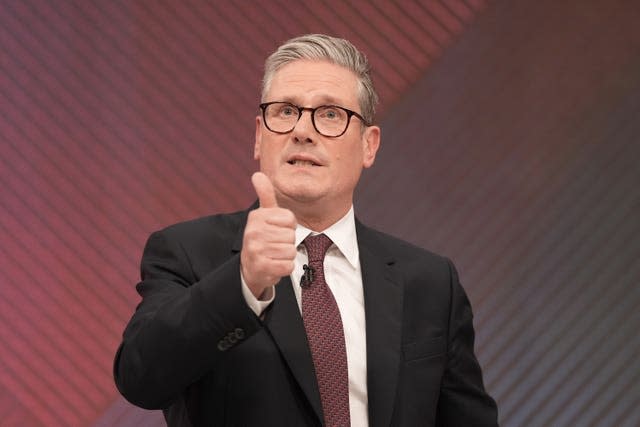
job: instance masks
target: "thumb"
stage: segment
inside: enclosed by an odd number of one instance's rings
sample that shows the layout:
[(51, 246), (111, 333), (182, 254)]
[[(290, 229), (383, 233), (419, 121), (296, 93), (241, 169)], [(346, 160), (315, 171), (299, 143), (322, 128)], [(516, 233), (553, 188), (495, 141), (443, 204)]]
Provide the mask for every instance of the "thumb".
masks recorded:
[(252, 175), (251, 180), (253, 185), (256, 193), (259, 199), (260, 207), (265, 208), (269, 208), (278, 207), (275, 195), (275, 191), (272, 184), (270, 180), (264, 173), (260, 172), (256, 172)]

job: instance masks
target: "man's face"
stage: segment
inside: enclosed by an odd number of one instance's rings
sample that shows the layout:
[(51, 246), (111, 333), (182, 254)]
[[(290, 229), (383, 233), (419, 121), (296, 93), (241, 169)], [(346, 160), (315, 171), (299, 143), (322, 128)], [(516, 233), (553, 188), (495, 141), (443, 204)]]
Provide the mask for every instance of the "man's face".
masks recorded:
[[(353, 193), (363, 168), (368, 168), (373, 164), (380, 139), (380, 129), (375, 126), (367, 127), (363, 133), (360, 119), (352, 117), (348, 128), (342, 136), (333, 138), (323, 136), (314, 129), (309, 111), (304, 111), (292, 132), (280, 135), (265, 128), (261, 115), (256, 118), (256, 140), (253, 157), (260, 162), (260, 168), (272, 181), (278, 200), (286, 205), (316, 204), (320, 201), (323, 208), (335, 213), (348, 210), (352, 202)], [(349, 70), (337, 65), (322, 61), (298, 60), (284, 66), (275, 73), (263, 102), (284, 101), (300, 106), (312, 108), (323, 105), (336, 105), (361, 113), (357, 96), (357, 77)]]

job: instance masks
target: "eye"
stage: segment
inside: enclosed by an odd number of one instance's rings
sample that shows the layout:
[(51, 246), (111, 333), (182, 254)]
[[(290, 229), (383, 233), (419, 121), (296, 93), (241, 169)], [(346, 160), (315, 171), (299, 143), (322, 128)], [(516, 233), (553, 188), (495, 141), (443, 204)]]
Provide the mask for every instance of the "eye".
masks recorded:
[(338, 121), (343, 120), (346, 115), (344, 111), (337, 107), (331, 106), (327, 106), (319, 109), (317, 113), (321, 119), (328, 121)]
[(285, 117), (296, 116), (297, 114), (297, 109), (291, 105), (289, 104), (285, 104), (280, 107), (279, 114), (280, 116)]

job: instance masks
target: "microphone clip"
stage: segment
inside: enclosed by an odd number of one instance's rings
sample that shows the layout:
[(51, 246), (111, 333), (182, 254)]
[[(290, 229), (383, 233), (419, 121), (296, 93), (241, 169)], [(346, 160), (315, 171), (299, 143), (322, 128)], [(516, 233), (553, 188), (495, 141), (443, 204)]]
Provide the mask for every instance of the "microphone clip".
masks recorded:
[(310, 286), (314, 279), (314, 268), (304, 263), (303, 268), (304, 272), (300, 280), (300, 285), (302, 288), (306, 288)]

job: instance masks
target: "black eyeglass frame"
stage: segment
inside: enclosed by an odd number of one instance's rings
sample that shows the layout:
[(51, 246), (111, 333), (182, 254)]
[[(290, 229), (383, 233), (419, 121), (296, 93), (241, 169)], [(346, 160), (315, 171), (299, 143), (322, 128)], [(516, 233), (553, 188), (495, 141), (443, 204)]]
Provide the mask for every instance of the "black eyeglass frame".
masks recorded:
[[(301, 118), (304, 111), (309, 111), (311, 116), (311, 120), (314, 128), (319, 134), (329, 138), (336, 138), (344, 135), (349, 127), (351, 119), (354, 116), (361, 120), (365, 126), (372, 126), (364, 118), (361, 114), (341, 106), (333, 105), (321, 105), (315, 108), (307, 107), (301, 107), (286, 101), (273, 101), (271, 102), (263, 103), (259, 104), (259, 107), (262, 111), (262, 115), (265, 126), (269, 131), (279, 134), (286, 134), (292, 132), (298, 122)], [(327, 135), (319, 131), (315, 122), (315, 111), (322, 108), (327, 108), (330, 107), (337, 108), (346, 112), (347, 116), (347, 121), (344, 129), (339, 135)], [(268, 126), (266, 116), (266, 108), (273, 104), (286, 104), (298, 110), (298, 117), (296, 121), (289, 131), (275, 131)]]

